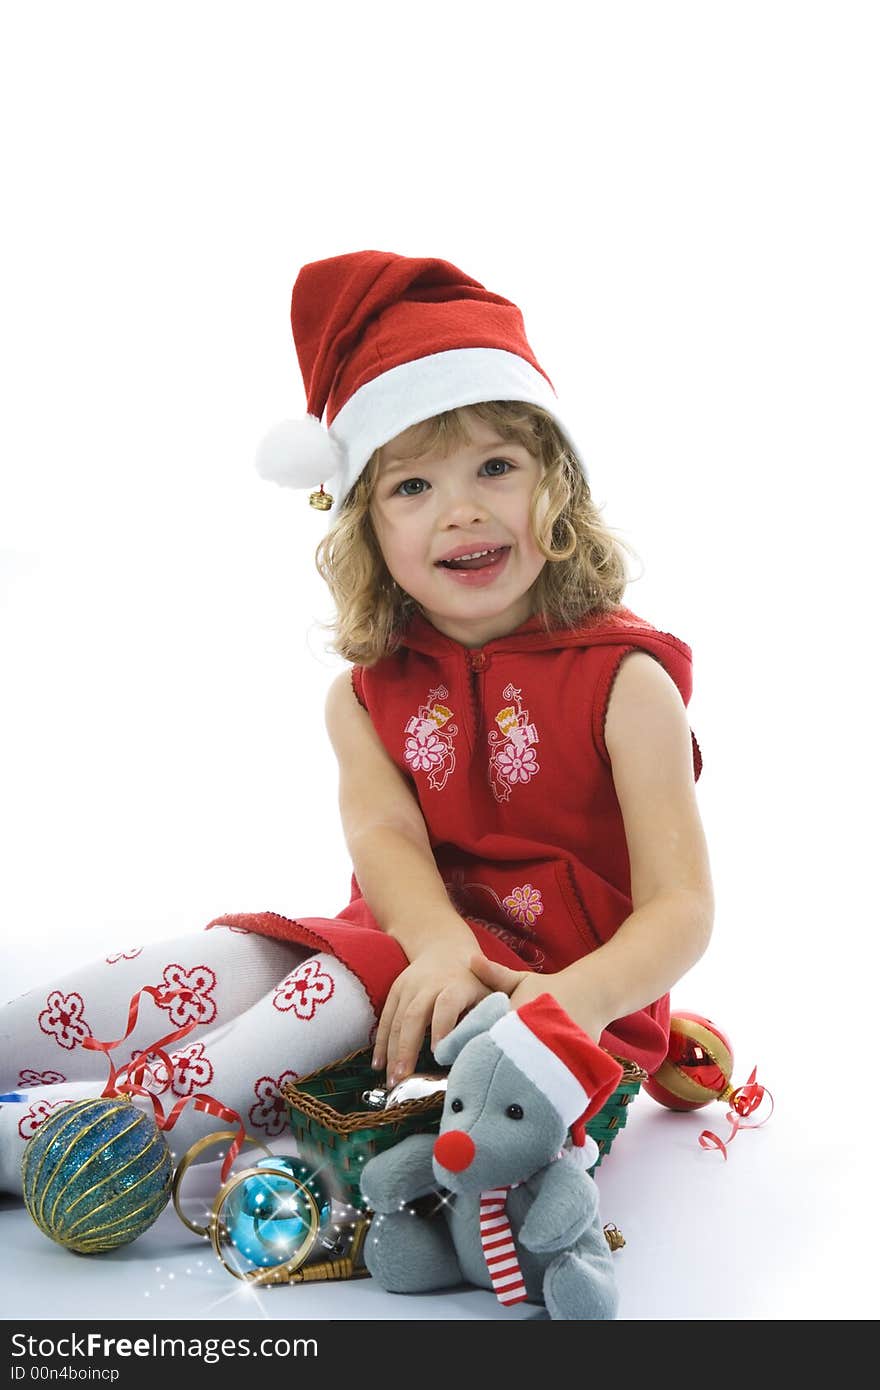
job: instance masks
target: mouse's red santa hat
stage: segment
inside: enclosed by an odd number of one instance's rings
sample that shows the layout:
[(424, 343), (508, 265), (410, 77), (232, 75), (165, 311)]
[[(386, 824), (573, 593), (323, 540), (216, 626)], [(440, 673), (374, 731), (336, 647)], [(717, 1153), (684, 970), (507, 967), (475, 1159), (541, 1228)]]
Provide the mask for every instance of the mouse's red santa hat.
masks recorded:
[(599, 1112), (620, 1082), (623, 1071), (622, 1065), (584, 1032), (548, 992), (502, 1017), (489, 1031), (488, 1035), (496, 1045), (550, 1102), (571, 1134), (574, 1146), (587, 1148), (586, 1163), (590, 1167), (598, 1156), (598, 1146), (585, 1132), (585, 1123)]
[[(257, 456), (257, 469), (264, 478), (297, 488), (321, 486), (322, 501), (315, 503), (335, 516), (375, 450), (406, 429), (449, 409), (489, 401), (519, 401), (539, 406), (553, 417), (585, 472), (584, 464), (560, 415), (555, 390), (530, 348), (519, 309), (446, 261), (371, 250), (337, 256), (305, 265), (294, 282), (290, 321), (307, 397), (307, 417), (277, 424), (262, 441)], [(333, 488), (332, 509), (323, 485)]]

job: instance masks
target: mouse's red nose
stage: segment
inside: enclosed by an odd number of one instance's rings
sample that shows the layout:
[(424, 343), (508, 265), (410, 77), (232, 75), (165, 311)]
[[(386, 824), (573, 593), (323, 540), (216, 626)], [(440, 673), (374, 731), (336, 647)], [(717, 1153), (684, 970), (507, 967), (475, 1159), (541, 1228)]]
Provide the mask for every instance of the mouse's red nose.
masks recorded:
[(433, 1153), (438, 1162), (444, 1167), (454, 1172), (460, 1172), (468, 1167), (474, 1158), (475, 1146), (469, 1135), (463, 1131), (453, 1130), (446, 1132), (439, 1136), (435, 1143)]

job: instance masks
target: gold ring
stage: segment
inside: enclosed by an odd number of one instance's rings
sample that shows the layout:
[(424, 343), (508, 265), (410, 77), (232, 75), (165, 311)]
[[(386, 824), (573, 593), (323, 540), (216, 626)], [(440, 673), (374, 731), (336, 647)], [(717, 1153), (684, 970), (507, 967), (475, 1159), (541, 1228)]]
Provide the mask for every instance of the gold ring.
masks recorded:
[[(217, 1131), (204, 1137), (192, 1145), (186, 1152), (175, 1170), (172, 1185), (172, 1199), (175, 1211), (185, 1226), (199, 1236), (209, 1237), (210, 1231), (208, 1226), (200, 1226), (191, 1221), (183, 1212), (179, 1203), (179, 1187), (185, 1174), (189, 1167), (207, 1147), (224, 1140), (235, 1138), (239, 1131)], [(248, 1135), (243, 1143), (259, 1146), (269, 1158), (275, 1157), (270, 1150), (260, 1141)]]
[[(258, 1284), (274, 1282), (281, 1282), (281, 1275), (291, 1275), (302, 1265), (311, 1253), (318, 1238), (320, 1223), (318, 1207), (311, 1191), (284, 1169), (265, 1166), (255, 1166), (236, 1173), (218, 1192), (212, 1207), (210, 1237), (216, 1256), (225, 1269), (235, 1277)], [(301, 1246), (291, 1258), (272, 1266), (248, 1270), (243, 1273), (232, 1267), (224, 1258), (221, 1247), (222, 1234), (226, 1229), (220, 1218), (220, 1214), (227, 1199), (240, 1184), (252, 1176), (278, 1176), (286, 1179), (299, 1189), (306, 1199), (309, 1215), (309, 1231)]]

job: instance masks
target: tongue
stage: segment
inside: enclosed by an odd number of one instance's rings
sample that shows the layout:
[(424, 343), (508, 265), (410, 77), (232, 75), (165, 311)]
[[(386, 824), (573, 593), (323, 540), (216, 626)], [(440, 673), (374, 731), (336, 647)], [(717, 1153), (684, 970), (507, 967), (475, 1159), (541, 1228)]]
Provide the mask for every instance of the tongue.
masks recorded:
[(469, 559), (461, 559), (447, 562), (450, 568), (471, 570), (483, 568), (495, 563), (499, 560), (502, 554), (502, 550), (497, 550), (482, 556)]

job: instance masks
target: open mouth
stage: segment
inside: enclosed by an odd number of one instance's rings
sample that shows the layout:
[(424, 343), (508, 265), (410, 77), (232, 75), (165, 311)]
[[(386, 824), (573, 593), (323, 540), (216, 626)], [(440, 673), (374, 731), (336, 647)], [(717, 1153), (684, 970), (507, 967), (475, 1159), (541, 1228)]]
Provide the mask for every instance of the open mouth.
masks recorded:
[(497, 565), (509, 550), (509, 546), (502, 546), (488, 548), (449, 560), (437, 562), (439, 566), (452, 570), (469, 571), (484, 569)]

